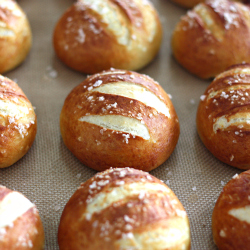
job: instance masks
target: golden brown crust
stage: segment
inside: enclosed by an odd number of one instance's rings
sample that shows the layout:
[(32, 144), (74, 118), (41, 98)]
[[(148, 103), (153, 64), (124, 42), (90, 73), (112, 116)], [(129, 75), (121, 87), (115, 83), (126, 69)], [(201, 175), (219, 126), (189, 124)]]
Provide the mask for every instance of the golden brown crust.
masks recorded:
[[(205, 2), (205, 0), (171, 0), (174, 2), (183, 7), (188, 8), (192, 8), (196, 6), (197, 4)], [(249, 0), (232, 0), (238, 2), (249, 3)]]
[[(149, 171), (157, 167), (165, 161), (173, 151), (177, 143), (179, 135), (179, 125), (177, 115), (170, 99), (163, 89), (149, 77), (134, 72), (113, 70), (94, 75), (88, 78), (71, 92), (66, 99), (61, 113), (60, 124), (62, 137), (65, 144), (76, 157), (86, 165), (99, 171), (105, 170), (110, 167), (131, 167), (144, 170)], [(129, 118), (124, 123), (128, 130), (112, 128), (110, 126), (100, 125), (82, 121), (80, 120), (87, 117), (97, 116), (101, 119), (107, 117), (116, 117), (118, 122), (122, 118)], [(165, 105), (170, 114), (164, 114), (155, 108), (148, 105), (137, 99), (134, 87), (139, 87), (145, 94), (149, 93), (158, 101)], [(124, 82), (128, 91), (135, 95), (131, 97), (125, 96), (119, 92), (107, 93), (103, 93), (97, 88), (106, 86), (114, 91)], [(136, 122), (149, 133), (149, 139), (135, 133), (125, 131), (131, 131)]]
[(37, 129), (36, 116), (32, 105), (27, 98), (23, 92), (16, 83), (9, 79), (0, 75), (0, 141), (0, 168), (8, 167), (13, 164), (21, 158), (27, 153), (31, 146), (35, 138)]
[[(122, 169), (110, 169), (103, 172), (99, 173), (81, 185), (68, 202), (64, 209), (60, 222), (58, 233), (58, 240), (60, 249), (72, 249), (76, 250), (81, 249), (91, 250), (98, 249), (110, 250), (127, 249), (149, 249), (153, 250), (164, 249), (168, 250), (179, 249), (190, 249), (190, 235), (188, 218), (183, 207), (175, 195), (166, 185), (156, 178), (144, 172), (133, 169), (126, 168)], [(169, 237), (172, 237), (172, 243), (169, 244)], [(144, 238), (145, 232), (150, 239)], [(154, 232), (159, 232), (155, 238)], [(176, 233), (168, 234), (171, 230)]]
[(11, 0), (0, 0), (0, 20), (1, 24), (0, 37), (0, 73), (3, 73), (12, 69), (19, 65), (26, 57), (30, 49), (32, 37), (31, 36), (31, 30), (27, 18), (25, 14), (16, 2)]
[(214, 242), (218, 247), (218, 249), (236, 250), (240, 249), (245, 250), (249, 249), (250, 242), (249, 235), (250, 226), (249, 215), (248, 209), (250, 208), (250, 171), (246, 171), (237, 176), (237, 175), (231, 180), (227, 184), (223, 189), (216, 203), (215, 207), (213, 211), (212, 220), (212, 226)]
[(161, 43), (162, 33), (161, 25), (156, 11), (150, 3), (146, 1), (136, 0), (122, 1), (118, 0), (100, 1), (89, 1), (78, 1), (67, 10), (58, 22), (55, 28), (53, 37), (55, 51), (59, 58), (68, 66), (78, 71), (86, 73), (96, 73), (111, 67), (133, 70), (140, 69), (151, 61), (155, 56), (159, 49)]
[(207, 89), (201, 99), (197, 113), (197, 129), (200, 137), (205, 146), (211, 151), (213, 155), (222, 161), (232, 166), (244, 169), (250, 169), (250, 142), (249, 138), (250, 128), (249, 124), (250, 112), (250, 64), (242, 64), (229, 68), (228, 70), (217, 76)]
[(188, 11), (187, 15), (184, 16), (177, 25), (172, 36), (172, 45), (173, 53), (177, 61), (187, 70), (201, 78), (211, 78), (222, 72), (232, 65), (244, 62), (250, 62), (250, 49), (249, 45), (250, 41), (250, 7), (243, 4), (225, 0), (217, 0), (215, 1), (207, 1), (196, 6), (192, 11)]
[[(1, 238), (0, 243), (0, 249), (25, 250), (40, 250), (44, 249), (44, 232), (42, 222), (39, 215), (38, 211), (34, 204), (29, 209), (13, 221), (10, 221), (10, 224), (0, 228), (0, 234)], [(4, 213), (6, 208), (13, 213), (13, 206), (9, 201), (8, 207), (2, 208), (4, 199), (9, 195), (14, 193), (13, 191), (6, 188), (0, 185), (0, 211)], [(14, 192), (20, 194), (22, 201), (28, 200), (27, 198), (17, 192)], [(16, 210), (20, 209), (17, 205)], [(1, 211), (1, 207), (3, 210)]]

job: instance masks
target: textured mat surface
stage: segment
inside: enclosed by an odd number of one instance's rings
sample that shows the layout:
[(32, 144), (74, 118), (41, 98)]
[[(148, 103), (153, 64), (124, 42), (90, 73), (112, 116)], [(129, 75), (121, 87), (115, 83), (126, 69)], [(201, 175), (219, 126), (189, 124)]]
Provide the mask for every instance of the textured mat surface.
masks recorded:
[[(20, 0), (19, 4), (27, 14), (32, 28), (33, 36), (33, 47), (28, 57), (22, 65), (5, 75), (12, 79), (16, 80), (34, 106), (38, 121), (38, 131), (35, 142), (31, 149), (25, 157), (9, 168), (0, 170), (0, 184), (21, 192), (37, 205), (43, 222), (46, 234), (46, 249), (58, 249), (57, 238), (57, 229), (63, 208), (80, 183), (93, 176), (96, 172), (82, 165), (69, 151), (64, 145), (60, 135), (59, 122), (60, 112), (65, 98), (72, 89), (86, 78), (86, 75), (75, 72), (63, 65), (56, 57), (52, 46), (52, 35), (55, 24), (64, 11), (72, 4), (73, 0)], [(212, 239), (211, 224), (211, 216), (215, 202), (224, 184), (231, 179), (234, 174), (242, 172), (220, 162), (211, 155), (202, 144), (197, 134), (195, 122), (197, 107), (201, 96), (210, 82), (198, 79), (187, 72), (175, 61), (172, 55), (170, 43), (172, 32), (181, 15), (184, 15), (186, 11), (167, 0), (152, 0), (159, 13), (164, 30), (164, 38), (160, 52), (153, 62), (139, 72), (149, 75), (160, 83), (168, 94), (172, 94), (172, 100), (180, 120), (181, 132), (178, 144), (173, 154), (163, 165), (151, 172), (151, 174), (164, 181), (176, 194), (186, 209), (190, 219), (192, 236), (192, 249), (216, 249)]]

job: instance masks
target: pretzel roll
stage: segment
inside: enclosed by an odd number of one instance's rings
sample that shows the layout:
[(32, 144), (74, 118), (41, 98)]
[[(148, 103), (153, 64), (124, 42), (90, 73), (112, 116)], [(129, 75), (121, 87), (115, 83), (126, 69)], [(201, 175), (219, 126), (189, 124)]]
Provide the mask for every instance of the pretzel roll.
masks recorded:
[(186, 15), (182, 17), (180, 21), (175, 28), (172, 38), (172, 45), (173, 53), (177, 61), (187, 70), (201, 78), (211, 78), (224, 71), (230, 66), (244, 62), (250, 62), (250, 7), (241, 3), (224, 0), (211, 0), (197, 5), (192, 11), (188, 11)]
[(181, 203), (169, 187), (153, 176), (145, 172), (128, 168), (110, 169), (97, 174), (92, 178), (82, 184), (69, 200), (65, 207), (61, 217), (58, 234), (58, 241), (60, 250), (72, 249), (76, 250), (80, 249), (91, 250), (101, 249), (106, 250), (125, 250), (129, 249), (138, 250), (160, 250), (164, 249), (173, 250), (183, 250), (190, 249), (190, 234), (189, 221), (186, 213)]
[(230, 180), (224, 188), (219, 197), (214, 208), (212, 218), (212, 226), (214, 242), (218, 247), (218, 249), (243, 250), (249, 250), (250, 242), (249, 234), (250, 228), (250, 185), (250, 170), (244, 172), (239, 175), (235, 175), (232, 180)]
[(32, 105), (23, 92), (16, 83), (9, 79), (0, 75), (0, 168), (4, 168), (9, 166), (13, 164), (26, 154), (30, 148), (35, 138), (36, 134), (37, 127), (36, 120), (36, 116)]
[(158, 15), (151, 3), (147, 0), (109, 0), (105, 1), (101, 0), (80, 0), (72, 5), (63, 15), (57, 24), (54, 31), (54, 48), (57, 55), (66, 65), (75, 70), (86, 73), (96, 73), (112, 67), (130, 70), (137, 70), (145, 66), (154, 58), (160, 47), (162, 36), (162, 30)]
[(27, 18), (25, 14), (16, 2), (12, 0), (0, 0), (0, 74), (10, 70), (14, 68), (22, 62), (26, 57), (30, 49), (31, 45), (31, 31), (29, 23)]
[(152, 79), (145, 75), (122, 70), (109, 70), (92, 76), (88, 78), (78, 86), (72, 90), (66, 99), (61, 112), (60, 122), (62, 138), (65, 144), (74, 155), (82, 162), (86, 165), (96, 170), (101, 171), (111, 167), (126, 167), (126, 166), (149, 171), (161, 165), (170, 155), (174, 149), (177, 143), (179, 135), (179, 124), (177, 115), (171, 101), (165, 91)]
[(250, 108), (249, 104), (250, 100), (250, 64), (243, 64), (231, 67), (230, 69), (217, 76), (207, 89), (201, 99), (198, 109), (197, 116), (197, 129), (200, 137), (204, 144), (212, 153), (216, 157), (220, 160), (232, 166), (242, 169), (250, 169), (250, 140), (249, 136), (250, 130)]
[[(188, 8), (192, 8), (196, 6), (197, 4), (205, 2), (205, 0), (171, 0), (174, 2), (183, 7)], [(238, 2), (249, 3), (249, 0), (232, 0)]]
[(37, 209), (34, 204), (30, 202), (27, 198), (20, 193), (15, 191), (10, 190), (3, 186), (0, 186), (0, 249), (23, 250), (40, 250), (44, 248), (44, 235), (43, 226)]

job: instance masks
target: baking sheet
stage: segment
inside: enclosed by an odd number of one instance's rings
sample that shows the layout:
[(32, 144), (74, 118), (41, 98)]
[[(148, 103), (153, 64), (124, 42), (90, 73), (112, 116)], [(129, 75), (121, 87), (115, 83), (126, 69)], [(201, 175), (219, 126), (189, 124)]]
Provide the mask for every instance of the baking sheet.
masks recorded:
[[(31, 52), (23, 64), (12, 71), (4, 75), (12, 79), (16, 80), (36, 109), (38, 124), (38, 132), (34, 144), (26, 156), (9, 168), (0, 170), (0, 184), (21, 192), (37, 205), (43, 222), (46, 236), (46, 249), (58, 249), (57, 238), (57, 231), (60, 218), (63, 209), (68, 200), (80, 184), (93, 176), (97, 172), (81, 164), (65, 146), (60, 135), (59, 118), (62, 106), (66, 97), (71, 90), (86, 78), (86, 75), (73, 71), (60, 62), (55, 55), (52, 45), (52, 36), (54, 27), (57, 21), (63, 13), (73, 2), (72, 0), (20, 0), (19, 3), (26, 13), (29, 19), (33, 34), (33, 44)], [(172, 94), (172, 100), (180, 121), (181, 132), (176, 149), (169, 159), (162, 165), (150, 173), (164, 181), (176, 194), (184, 206), (190, 219), (192, 239), (192, 249), (217, 249), (212, 240), (211, 217), (215, 202), (223, 187), (235, 174), (242, 171), (225, 164), (213, 157), (211, 153), (207, 151), (197, 135), (195, 122), (196, 112), (200, 97), (211, 81), (201, 80), (190, 74), (175, 61), (172, 55), (170, 43), (172, 32), (181, 15), (187, 11), (167, 0), (154, 0), (152, 1), (159, 13), (164, 31), (164, 39), (159, 53), (155, 60), (139, 72), (150, 76), (160, 83), (167, 93)]]

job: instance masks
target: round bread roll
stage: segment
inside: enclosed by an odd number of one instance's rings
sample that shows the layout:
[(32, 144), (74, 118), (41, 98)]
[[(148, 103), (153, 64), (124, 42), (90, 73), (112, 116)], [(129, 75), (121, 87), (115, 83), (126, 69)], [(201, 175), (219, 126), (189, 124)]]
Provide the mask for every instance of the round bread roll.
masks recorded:
[(162, 30), (158, 15), (151, 3), (147, 0), (130, 0), (126, 1), (120, 0), (109, 0), (105, 1), (101, 0), (80, 0), (74, 4), (66, 11), (57, 24), (54, 31), (54, 48), (57, 55), (66, 65), (75, 70), (85, 73), (96, 73), (108, 69), (112, 67), (130, 70), (137, 70), (145, 66), (154, 58), (158, 51), (162, 40)]
[(112, 70), (93, 75), (72, 90), (66, 99), (61, 112), (60, 123), (62, 137), (65, 144), (74, 155), (82, 162), (86, 165), (96, 170), (101, 171), (111, 167), (131, 167), (147, 171), (149, 171), (164, 163), (173, 151), (177, 143), (179, 135), (179, 124), (177, 115), (169, 97), (159, 84), (147, 76), (133, 72), (112, 69)]
[[(174, 2), (183, 7), (188, 8), (192, 8), (196, 6), (197, 4), (205, 2), (205, 0), (171, 0)], [(238, 2), (249, 3), (249, 0), (232, 0)]]
[(16, 2), (12, 0), (0, 0), (0, 73), (3, 73), (12, 69), (19, 65), (26, 57), (30, 49), (31, 45), (31, 31), (29, 23), (25, 14)]
[(250, 170), (244, 172), (239, 175), (235, 175), (232, 180), (230, 180), (224, 188), (217, 201), (215, 207), (213, 211), (212, 220), (212, 226), (214, 242), (218, 247), (218, 249), (243, 250), (249, 250), (250, 242), (249, 232), (250, 230), (250, 187)]
[(3, 186), (0, 186), (0, 249), (23, 250), (40, 250), (44, 249), (44, 234), (43, 227), (37, 208), (24, 196), (20, 193), (15, 191), (10, 190)]
[(197, 113), (197, 129), (200, 137), (205, 146), (212, 152), (212, 154), (220, 160), (232, 166), (242, 169), (250, 169), (250, 140), (249, 136), (250, 130), (250, 112), (248, 104), (250, 99), (250, 64), (243, 64), (231, 67), (230, 69), (217, 76), (207, 89), (201, 99)]
[(250, 62), (250, 7), (241, 3), (224, 0), (212, 0), (200, 4), (183, 16), (175, 28), (172, 38), (172, 48), (174, 56), (181, 65), (189, 71), (199, 77), (204, 79), (213, 77), (227, 69), (230, 66), (244, 62)]
[(23, 92), (16, 83), (9, 79), (0, 75), (0, 168), (4, 168), (9, 166), (13, 164), (26, 154), (30, 148), (35, 138), (36, 134), (37, 127), (36, 120), (36, 116), (32, 105)]
[(137, 250), (185, 250), (190, 249), (190, 230), (188, 217), (181, 203), (169, 187), (153, 176), (145, 172), (128, 168), (110, 169), (97, 174), (92, 178), (82, 184), (69, 200), (65, 207), (61, 217), (58, 233), (58, 241), (60, 250), (72, 249), (77, 250), (83, 249), (88, 250), (94, 250), (98, 249), (109, 250), (126, 250), (130, 249)]

